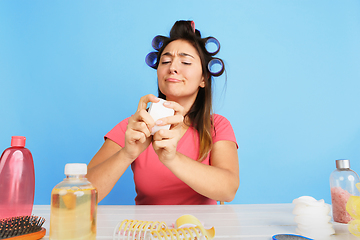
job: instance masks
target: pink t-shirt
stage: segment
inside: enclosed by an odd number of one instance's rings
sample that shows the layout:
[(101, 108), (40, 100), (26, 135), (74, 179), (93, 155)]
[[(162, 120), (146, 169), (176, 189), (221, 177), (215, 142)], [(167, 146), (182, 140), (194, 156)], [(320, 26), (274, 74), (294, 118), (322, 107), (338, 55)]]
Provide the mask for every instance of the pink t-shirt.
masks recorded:
[[(135, 201), (137, 205), (194, 205), (217, 204), (216, 201), (199, 194), (179, 179), (164, 165), (160, 161), (151, 144), (131, 165), (134, 175), (134, 181), (137, 194)], [(177, 147), (177, 151), (196, 161), (199, 151), (199, 139), (197, 131), (190, 126), (178, 143)], [(215, 134), (213, 134), (213, 143), (218, 141), (225, 140), (236, 142), (235, 134), (229, 121), (224, 117), (220, 115), (214, 114), (214, 118)], [(121, 146), (125, 146), (125, 133), (128, 122), (128, 118), (118, 124), (108, 133), (105, 136)], [(202, 164), (210, 165), (209, 154), (202, 162)]]

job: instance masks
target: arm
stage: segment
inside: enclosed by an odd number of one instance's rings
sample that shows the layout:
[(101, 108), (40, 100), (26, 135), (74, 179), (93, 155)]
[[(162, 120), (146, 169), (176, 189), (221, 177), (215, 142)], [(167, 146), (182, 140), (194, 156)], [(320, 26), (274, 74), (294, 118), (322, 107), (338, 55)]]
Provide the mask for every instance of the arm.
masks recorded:
[(148, 102), (158, 102), (159, 100), (155, 96), (150, 94), (145, 96), (140, 99), (137, 111), (129, 120), (125, 134), (125, 145), (123, 148), (108, 138), (103, 145), (93, 158), (88, 165), (88, 172), (87, 177), (92, 184), (97, 188), (99, 196), (98, 201), (100, 202), (112, 189), (116, 183), (133, 161), (150, 145), (152, 138), (150, 133), (152, 128), (155, 124), (151, 116), (147, 113), (146, 108)]
[(163, 162), (176, 176), (197, 192), (209, 198), (219, 201), (224, 201), (229, 202), (233, 200), (239, 185), (239, 170), (237, 150), (236, 143), (229, 141), (218, 141), (213, 146), (211, 153), (211, 165), (206, 165), (191, 159), (182, 154), (177, 152), (176, 156), (174, 159)]
[(92, 159), (88, 165), (88, 172), (87, 177), (90, 182), (95, 186), (98, 191), (98, 201), (100, 202), (112, 189), (116, 183), (126, 170), (132, 162), (134, 160), (125, 156), (121, 146), (109, 139), (106, 139), (104, 143), (100, 149)]

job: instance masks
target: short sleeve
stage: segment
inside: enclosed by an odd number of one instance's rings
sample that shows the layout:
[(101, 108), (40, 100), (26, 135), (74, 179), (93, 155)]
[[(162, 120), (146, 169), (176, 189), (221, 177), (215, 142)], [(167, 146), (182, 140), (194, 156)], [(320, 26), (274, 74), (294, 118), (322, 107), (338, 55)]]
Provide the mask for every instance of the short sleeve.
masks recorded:
[(224, 140), (229, 141), (235, 142), (238, 149), (238, 145), (236, 139), (235, 134), (229, 120), (222, 116), (217, 114), (214, 114), (214, 130), (215, 128), (213, 135), (213, 143)]
[(119, 123), (104, 136), (105, 139), (108, 139), (107, 138), (113, 141), (119, 145), (119, 146), (124, 147), (125, 143), (125, 134), (127, 127), (129, 118), (127, 118), (125, 119)]

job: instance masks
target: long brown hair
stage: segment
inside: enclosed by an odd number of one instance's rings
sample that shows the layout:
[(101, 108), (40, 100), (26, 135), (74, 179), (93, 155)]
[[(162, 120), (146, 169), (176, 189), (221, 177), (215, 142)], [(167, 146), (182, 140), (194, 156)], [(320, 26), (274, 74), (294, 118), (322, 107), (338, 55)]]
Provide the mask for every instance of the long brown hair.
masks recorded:
[[(199, 135), (199, 150), (198, 161), (202, 161), (208, 154), (212, 148), (213, 143), (212, 140), (212, 134), (215, 132), (212, 119), (212, 76), (208, 68), (209, 62), (213, 59), (212, 55), (208, 53), (205, 46), (207, 38), (202, 38), (199, 30), (195, 29), (192, 21), (177, 21), (173, 26), (170, 32), (170, 38), (162, 37), (163, 42), (157, 54), (157, 61), (154, 67), (157, 70), (161, 55), (166, 46), (172, 41), (181, 39), (187, 41), (193, 45), (198, 52), (201, 60), (203, 76), (205, 80), (205, 84), (204, 88), (199, 88), (199, 90), (195, 101), (190, 109), (185, 116), (185, 124), (190, 125), (196, 129)], [(166, 100), (166, 96), (162, 93), (158, 86), (158, 96)]]

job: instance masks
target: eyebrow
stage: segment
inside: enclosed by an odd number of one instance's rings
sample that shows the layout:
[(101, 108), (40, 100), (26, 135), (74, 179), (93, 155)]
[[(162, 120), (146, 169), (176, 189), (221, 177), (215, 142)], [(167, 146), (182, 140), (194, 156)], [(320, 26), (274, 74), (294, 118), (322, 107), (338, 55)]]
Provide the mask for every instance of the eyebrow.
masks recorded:
[[(194, 58), (195, 60), (194, 56), (191, 55), (186, 53), (179, 53), (180, 56), (189, 57)], [(167, 53), (163, 53), (162, 56), (174, 56), (169, 52), (165, 52)]]

